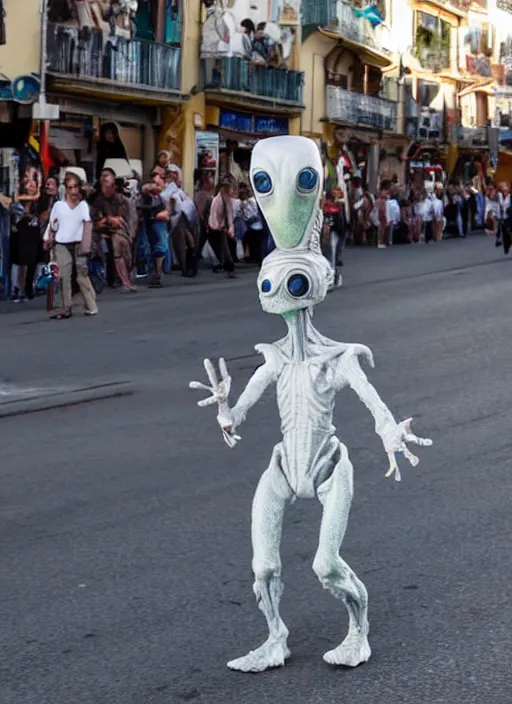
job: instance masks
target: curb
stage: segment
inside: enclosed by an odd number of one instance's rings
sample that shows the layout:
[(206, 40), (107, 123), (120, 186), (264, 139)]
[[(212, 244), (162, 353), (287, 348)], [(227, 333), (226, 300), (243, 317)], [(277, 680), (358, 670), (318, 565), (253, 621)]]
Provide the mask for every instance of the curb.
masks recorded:
[(123, 397), (133, 395), (134, 390), (130, 382), (115, 382), (113, 383), (59, 391), (34, 398), (16, 399), (0, 403), (0, 419), (15, 416), (40, 412), (53, 409), (80, 405), (97, 401)]

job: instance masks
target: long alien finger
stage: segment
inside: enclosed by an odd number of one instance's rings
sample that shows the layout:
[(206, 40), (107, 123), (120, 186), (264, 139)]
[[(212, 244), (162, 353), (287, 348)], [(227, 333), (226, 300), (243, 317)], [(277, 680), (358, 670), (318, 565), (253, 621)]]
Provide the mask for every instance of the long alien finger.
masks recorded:
[(385, 476), (387, 478), (397, 471), (398, 471), (398, 467), (394, 453), (388, 453), (389, 463), (389, 468)]
[(221, 378), (223, 380), (224, 380), (229, 377), (229, 374), (226, 363), (224, 358), (220, 357), (219, 362), (218, 361)]
[(218, 384), (218, 380), (214, 365), (209, 359), (204, 359), (204, 367), (210, 381), (212, 387), (217, 388)]
[(214, 393), (214, 389), (200, 382), (195, 381), (191, 381), (189, 384), (189, 388), (194, 389), (196, 389), (205, 390), (211, 393)]
[(407, 442), (413, 443), (420, 446), (432, 446), (433, 442), (430, 438), (422, 438), (415, 435), (411, 433), (404, 434), (404, 440)]
[(216, 395), (215, 395), (211, 397), (197, 402), (198, 407), (205, 407), (210, 406), (215, 404), (219, 401), (218, 400)]
[(403, 453), (404, 457), (408, 460), (413, 467), (417, 466), (419, 463), (419, 458), (412, 453), (406, 448), (403, 451)]

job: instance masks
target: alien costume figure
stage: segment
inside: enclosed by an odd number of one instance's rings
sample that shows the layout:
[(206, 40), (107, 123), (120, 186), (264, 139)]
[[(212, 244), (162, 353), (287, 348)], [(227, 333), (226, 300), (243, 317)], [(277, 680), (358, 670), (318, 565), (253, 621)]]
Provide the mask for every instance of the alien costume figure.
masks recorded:
[(258, 279), (260, 302), (265, 312), (281, 315), (288, 326), (287, 336), (272, 344), (261, 344), (254, 347), (264, 358), (264, 363), (255, 371), (233, 409), (228, 402), (231, 380), (223, 358), (219, 362), (220, 382), (211, 361), (204, 362), (211, 386), (191, 381), (190, 388), (207, 390), (211, 396), (199, 402), (199, 406), (218, 405), (218, 421), (227, 444), (232, 448), (240, 439), (237, 429), (268, 386), (276, 383), (283, 440), (274, 448), (269, 466), (259, 481), (252, 507), (252, 530), (254, 589), (258, 606), (267, 620), (269, 636), (262, 646), (227, 664), (230, 669), (248, 672), (257, 672), (284, 665), (290, 654), (287, 644), (288, 631), (279, 614), (279, 605), (282, 593), (280, 547), (283, 517), (286, 505), (298, 498), (318, 498), (323, 507), (318, 549), (312, 566), (324, 588), (346, 605), (349, 618), (348, 634), (341, 644), (324, 655), (324, 661), (334, 665), (357, 666), (370, 658), (367, 590), (338, 553), (345, 533), (353, 491), (353, 469), (345, 446), (336, 438), (333, 417), (336, 392), (347, 386), (353, 389), (371, 413), (389, 459), (389, 475), (401, 480), (395, 453), (402, 453), (414, 467), (420, 461), (407, 448), (406, 441), (424, 446), (432, 444), (430, 440), (417, 437), (411, 430), (411, 419), (398, 423), (365, 376), (359, 361), (363, 356), (373, 368), (372, 352), (364, 345), (339, 343), (322, 336), (312, 325), (313, 307), (325, 298), (333, 275), (332, 270), (320, 249), (322, 214), (319, 206), (323, 187), (321, 158), (316, 144), (307, 138), (286, 136), (261, 140), (254, 148), (251, 164), (251, 185), (278, 247), (264, 259)]

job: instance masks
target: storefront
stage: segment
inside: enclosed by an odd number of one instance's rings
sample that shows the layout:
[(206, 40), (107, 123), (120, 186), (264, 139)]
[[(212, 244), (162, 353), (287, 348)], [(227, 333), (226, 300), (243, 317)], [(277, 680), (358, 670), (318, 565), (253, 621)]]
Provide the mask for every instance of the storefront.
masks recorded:
[[(196, 183), (205, 169), (215, 175), (216, 180), (221, 176), (228, 173), (233, 177), (236, 182), (249, 182), (249, 169), (252, 150), (255, 144), (261, 139), (269, 137), (290, 134), (290, 120), (286, 117), (252, 113), (213, 106), (206, 106), (205, 130), (196, 130)], [(210, 159), (210, 166), (205, 166), (206, 159)], [(209, 149), (205, 148), (205, 141), (209, 143)]]
[[(59, 95), (51, 95), (51, 101), (60, 106), (60, 119), (51, 123), (49, 138), (51, 162), (49, 166), (53, 171), (65, 166), (77, 166), (84, 169), (89, 182), (94, 182), (106, 158), (119, 158), (126, 159), (138, 173), (140, 177), (147, 175), (155, 160), (155, 140), (154, 131), (159, 117), (157, 108), (145, 107), (123, 107), (97, 101), (79, 101)], [(107, 131), (113, 136), (113, 142), (104, 141)]]

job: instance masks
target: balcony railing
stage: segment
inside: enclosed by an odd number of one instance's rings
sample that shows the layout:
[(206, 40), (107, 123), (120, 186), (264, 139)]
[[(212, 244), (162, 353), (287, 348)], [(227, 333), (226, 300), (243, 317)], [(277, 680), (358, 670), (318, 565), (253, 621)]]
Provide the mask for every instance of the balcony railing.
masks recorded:
[(50, 24), (48, 28), (48, 71), (91, 81), (106, 80), (118, 85), (163, 91), (176, 91), (180, 89), (180, 65), (181, 51), (179, 47), (173, 47), (148, 41), (128, 40), (118, 37), (109, 37), (98, 31), (89, 32), (70, 26)]
[(397, 103), (380, 97), (365, 95), (354, 91), (350, 91), (336, 86), (327, 86), (326, 91), (327, 119), (332, 122), (344, 122), (383, 130), (396, 131), (397, 121)]
[(303, 0), (302, 7), (302, 24), (319, 26), (332, 32), (358, 43), (380, 51), (389, 52), (383, 45), (385, 40), (383, 27), (379, 25), (374, 29), (366, 18), (356, 15), (352, 4), (346, 0)]
[(304, 74), (296, 71), (255, 64), (241, 58), (235, 57), (233, 58), (206, 58), (201, 60), (202, 78), (202, 87), (206, 90), (225, 90), (249, 93), (255, 96), (302, 104), (303, 98)]

